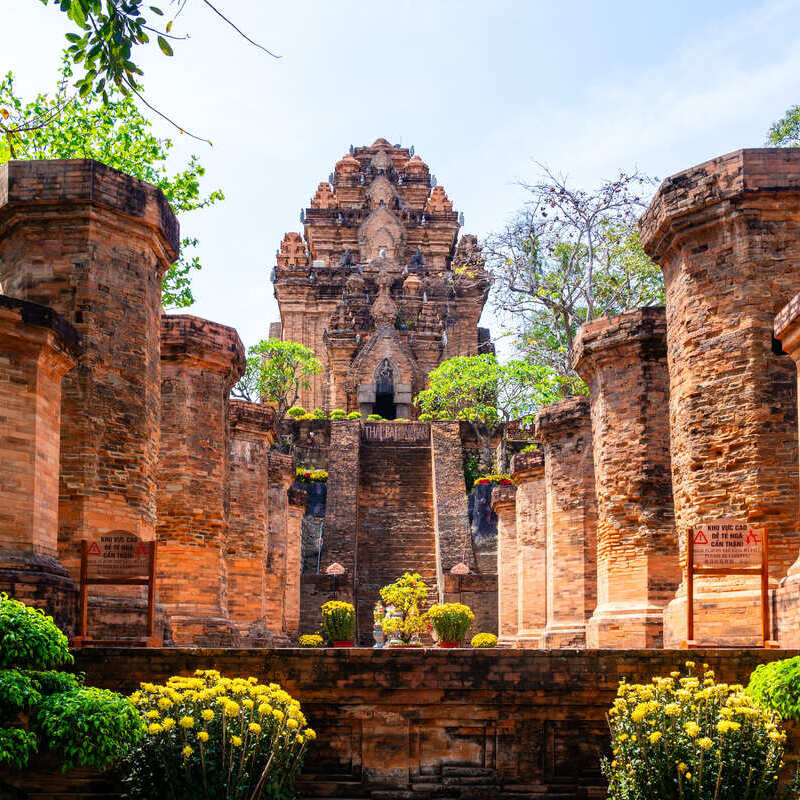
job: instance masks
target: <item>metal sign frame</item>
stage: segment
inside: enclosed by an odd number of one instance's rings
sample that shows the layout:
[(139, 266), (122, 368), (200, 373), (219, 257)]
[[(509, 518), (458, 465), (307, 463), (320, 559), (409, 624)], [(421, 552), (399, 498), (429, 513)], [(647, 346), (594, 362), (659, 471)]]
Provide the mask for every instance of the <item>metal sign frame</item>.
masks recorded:
[(761, 648), (775, 648), (779, 644), (770, 638), (769, 577), (769, 561), (768, 538), (766, 529), (749, 526), (761, 532), (761, 562), (760, 566), (727, 568), (721, 567), (705, 567), (695, 568), (694, 563), (694, 551), (695, 527), (689, 527), (687, 534), (687, 636), (684, 647), (689, 649), (699, 647), (722, 647), (718, 645), (699, 644), (694, 637), (694, 575), (760, 575), (761, 607)]
[[(155, 586), (157, 541), (141, 542), (149, 547), (147, 576), (139, 577), (100, 577), (90, 578), (88, 560), (89, 541), (83, 538), (81, 545), (80, 585), (79, 608), (79, 634), (73, 638), (72, 644), (76, 647), (97, 646), (122, 646), (161, 647), (163, 642), (160, 637), (155, 636)], [(148, 588), (146, 628), (146, 636), (136, 639), (94, 639), (88, 635), (88, 585), (146, 585)]]

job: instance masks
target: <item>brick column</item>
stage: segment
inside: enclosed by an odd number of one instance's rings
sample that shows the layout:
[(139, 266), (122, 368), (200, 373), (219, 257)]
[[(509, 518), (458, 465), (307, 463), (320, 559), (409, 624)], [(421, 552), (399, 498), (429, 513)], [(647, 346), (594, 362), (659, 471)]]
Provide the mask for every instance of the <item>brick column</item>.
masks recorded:
[(225, 561), (228, 579), (228, 610), (231, 621), (236, 625), (243, 646), (267, 646), (271, 641), (270, 627), (275, 622), (267, 617), (265, 604), (266, 574), (269, 539), (269, 451), (276, 437), (276, 415), (274, 409), (266, 405), (231, 399), (229, 403), (231, 436), (229, 489), (230, 493), (228, 538), (225, 547)]
[(236, 640), (236, 630), (228, 618), (227, 593), (223, 546), (228, 537), (228, 491), (230, 436), (228, 416), (228, 394), (244, 368), (244, 349), (235, 329), (188, 315), (162, 316), (161, 355), (161, 451), (158, 474), (158, 532), (159, 546), (158, 581), (159, 599), (170, 615), (175, 644), (230, 644)]
[[(268, 456), (269, 476), (269, 546), (267, 555), (266, 586), (264, 595), (265, 611), (268, 626), (273, 636), (286, 642), (286, 613), (287, 575), (290, 567), (289, 544), (291, 533), (288, 491), (295, 479), (293, 458), (289, 455), (271, 451)], [(299, 529), (297, 535), (299, 540)]]
[(155, 481), (159, 436), (159, 346), (161, 277), (178, 254), (178, 223), (162, 193), (157, 188), (93, 161), (65, 161), (12, 161), (0, 167), (0, 259), (5, 294), (50, 306), (82, 334), (84, 350), (78, 366), (64, 377), (61, 433), (59, 520), (59, 556), (75, 578), (79, 574), (79, 540), (115, 530), (127, 530), (145, 540), (154, 538), (156, 511)]
[(677, 540), (675, 533), (670, 468), (668, 411), (669, 387), (666, 352), (666, 315), (663, 307), (648, 307), (585, 323), (579, 330), (573, 346), (573, 366), (590, 388), (596, 499), (597, 503), (597, 563), (598, 603), (587, 629), (587, 645), (596, 648), (650, 648), (663, 646), (663, 610), (680, 583)]
[(541, 409), (536, 418), (536, 437), (544, 449), (547, 531), (547, 623), (542, 636), (542, 646), (546, 648), (584, 647), (586, 642), (586, 623), (596, 606), (596, 513), (590, 413), (588, 397), (574, 397)]
[(307, 503), (307, 492), (300, 489), (289, 489), (287, 500), (287, 515), (286, 556), (285, 560), (286, 570), (284, 598), (284, 632), (295, 641), (300, 632), (300, 596), (301, 574), (301, 526)]
[[(754, 149), (734, 152), (680, 173), (664, 181), (640, 224), (645, 251), (662, 267), (666, 284), (672, 475), (676, 526), (683, 566), (685, 562), (686, 532), (691, 525), (731, 516), (765, 528), (769, 535), (773, 586), (797, 557), (798, 509), (798, 460), (797, 407), (794, 363), (773, 342), (773, 316), (791, 299), (800, 283), (800, 151), (789, 149)], [(760, 636), (759, 591), (757, 579), (713, 577), (696, 581), (696, 639), (744, 646)], [(673, 646), (685, 638), (685, 593), (683, 587), (665, 611), (665, 646)]]
[[(776, 616), (777, 638), (781, 647), (797, 649), (800, 645), (800, 556), (788, 569), (788, 573), (781, 581), (776, 593), (776, 601), (774, 605)], [(800, 294), (798, 294), (777, 314), (774, 325), (774, 335), (781, 343), (783, 350), (790, 356), (797, 366), (797, 379), (800, 386)]]
[(0, 295), (0, 452), (2, 456), (0, 487), (0, 590), (37, 607), (42, 607), (68, 630), (74, 626), (75, 584), (58, 558), (59, 435), (61, 415), (61, 379), (76, 364), (80, 351), (80, 336), (60, 316), (47, 307)]
[(518, 565), (519, 561), (519, 551), (517, 538), (515, 490), (515, 486), (497, 486), (493, 489), (491, 498), (492, 508), (498, 519), (498, 543), (497, 562), (498, 584), (498, 619), (499, 639), (504, 644), (514, 645), (517, 639), (518, 629), (519, 587)]
[(516, 485), (516, 521), (517, 543), (519, 552), (518, 577), (519, 616), (518, 621), (518, 646), (536, 648), (541, 647), (541, 638), (547, 621), (546, 492), (544, 456), (543, 448), (535, 450), (515, 455), (511, 463), (512, 476)]

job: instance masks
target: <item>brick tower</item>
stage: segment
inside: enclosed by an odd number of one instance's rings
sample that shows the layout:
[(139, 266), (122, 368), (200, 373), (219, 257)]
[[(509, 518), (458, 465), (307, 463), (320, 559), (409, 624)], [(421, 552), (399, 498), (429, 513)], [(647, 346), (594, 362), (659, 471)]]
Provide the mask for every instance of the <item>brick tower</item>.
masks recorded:
[(487, 296), (488, 277), (474, 236), (464, 235), (457, 241), (462, 219), (423, 161), (411, 149), (391, 145), (381, 137), (369, 147), (355, 147), (337, 163), (329, 181), (320, 183), (310, 205), (301, 214), (305, 234), (287, 233), (279, 248), (273, 279), (282, 322), (271, 327), (271, 334), (309, 346), (325, 366), (308, 391), (301, 392), (300, 403), (307, 408), (336, 408), (393, 418), (410, 417), (412, 397), (425, 386), (427, 374), (442, 361), (455, 356), (474, 355), (490, 347), (488, 331), (477, 326)]

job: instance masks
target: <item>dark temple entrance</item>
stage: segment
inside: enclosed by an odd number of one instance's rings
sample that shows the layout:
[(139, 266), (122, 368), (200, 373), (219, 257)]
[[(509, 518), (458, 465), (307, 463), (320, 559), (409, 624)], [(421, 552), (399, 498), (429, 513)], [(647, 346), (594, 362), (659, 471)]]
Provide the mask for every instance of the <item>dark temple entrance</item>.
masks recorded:
[(385, 419), (396, 419), (396, 406), (394, 398), (394, 373), (392, 365), (389, 359), (384, 359), (375, 374), (376, 381), (375, 386), (375, 401), (373, 407), (373, 413), (378, 414)]
[(396, 418), (396, 406), (394, 402), (394, 392), (390, 393), (376, 392), (376, 399), (373, 408), (373, 413), (378, 414), (385, 419), (392, 420)]

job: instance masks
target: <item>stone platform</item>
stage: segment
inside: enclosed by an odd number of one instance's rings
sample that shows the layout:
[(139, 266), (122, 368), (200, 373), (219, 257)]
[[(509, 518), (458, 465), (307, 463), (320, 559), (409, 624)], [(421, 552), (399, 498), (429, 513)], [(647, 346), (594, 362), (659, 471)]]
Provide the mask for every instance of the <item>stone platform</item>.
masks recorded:
[(649, 682), (651, 676), (679, 669), (687, 659), (711, 665), (720, 681), (747, 683), (750, 673), (759, 663), (797, 655), (799, 651), (747, 650), (446, 650), (392, 651), (355, 648), (350, 650), (250, 649), (125, 649), (97, 648), (76, 651), (76, 670), (85, 671), (88, 684), (130, 693), (140, 681), (162, 682), (174, 674), (189, 674), (197, 668), (215, 668), (228, 675), (254, 676), (263, 681), (276, 681), (300, 701), (319, 738), (306, 759), (301, 797), (371, 798), (375, 800), (424, 800), (429, 797), (560, 800), (605, 796), (598, 763), (609, 742), (605, 716), (621, 679)]

